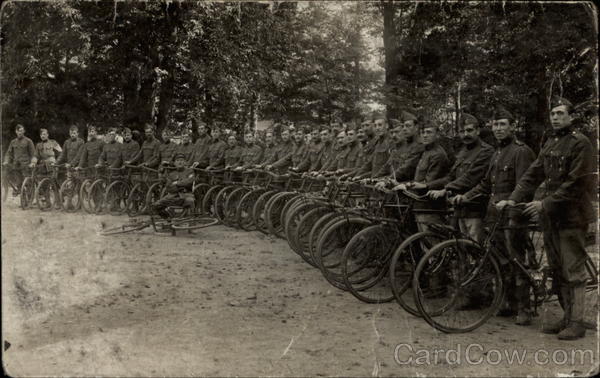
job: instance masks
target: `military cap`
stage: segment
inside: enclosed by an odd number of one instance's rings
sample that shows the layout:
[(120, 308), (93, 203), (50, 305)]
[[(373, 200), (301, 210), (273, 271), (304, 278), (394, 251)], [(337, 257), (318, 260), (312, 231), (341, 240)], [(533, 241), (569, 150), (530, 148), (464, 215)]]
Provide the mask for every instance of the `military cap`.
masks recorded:
[(186, 159), (186, 155), (183, 153), (176, 153), (174, 157), (175, 160), (180, 158), (182, 159)]
[(408, 121), (410, 120), (417, 121), (417, 117), (413, 114), (407, 111), (402, 111), (401, 117), (402, 121)]
[(502, 107), (500, 107), (495, 110), (493, 114), (492, 119), (495, 120), (503, 119), (514, 120), (514, 116), (506, 109)]
[(559, 106), (564, 105), (568, 107), (566, 108), (572, 109), (573, 108), (573, 104), (568, 100), (564, 98), (556, 96), (551, 101), (551, 109)]
[(477, 118), (472, 115), (465, 113), (463, 113), (461, 119), (461, 123), (460, 121), (461, 126), (468, 125), (468, 124), (475, 125), (479, 125), (479, 122)]
[(394, 118), (390, 119), (390, 121), (392, 128), (395, 128), (402, 125), (402, 120)]

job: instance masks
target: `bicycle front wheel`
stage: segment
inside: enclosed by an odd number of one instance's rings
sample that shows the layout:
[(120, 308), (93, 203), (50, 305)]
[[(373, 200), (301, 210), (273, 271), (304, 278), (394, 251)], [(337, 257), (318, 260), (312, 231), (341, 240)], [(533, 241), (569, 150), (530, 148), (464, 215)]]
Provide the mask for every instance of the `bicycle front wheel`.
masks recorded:
[(495, 258), (489, 253), (485, 258), (485, 251), (476, 243), (470, 240), (462, 239), (446, 241), (436, 245), (422, 258), (417, 266), (413, 279), (413, 291), (417, 307), (426, 321), (433, 327), (445, 333), (460, 333), (472, 331), (485, 323), (497, 310), (502, 302), (504, 286), (499, 266)]
[(20, 196), (20, 205), (23, 210), (29, 209), (32, 205), (34, 200), (35, 194), (35, 186), (32, 177), (28, 177), (24, 179), (21, 187)]

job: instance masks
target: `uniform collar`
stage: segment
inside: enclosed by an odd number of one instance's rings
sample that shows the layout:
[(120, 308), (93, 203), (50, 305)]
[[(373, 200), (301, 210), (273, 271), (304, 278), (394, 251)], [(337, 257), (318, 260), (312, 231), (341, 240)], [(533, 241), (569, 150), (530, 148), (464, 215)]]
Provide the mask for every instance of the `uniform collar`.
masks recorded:
[(424, 145), (425, 150), (432, 150), (436, 148), (438, 143), (436, 142), (434, 142), (428, 145)]
[(511, 137), (505, 138), (504, 140), (498, 141), (498, 146), (501, 147), (505, 147), (512, 143), (515, 139), (515, 137), (513, 136)]
[(481, 142), (479, 138), (475, 140), (476, 141), (468, 145), (464, 145), (467, 150), (472, 150), (480, 145)]
[(571, 133), (573, 129), (572, 126), (568, 126), (557, 130), (553, 130), (552, 135), (553, 136), (557, 137), (561, 137)]

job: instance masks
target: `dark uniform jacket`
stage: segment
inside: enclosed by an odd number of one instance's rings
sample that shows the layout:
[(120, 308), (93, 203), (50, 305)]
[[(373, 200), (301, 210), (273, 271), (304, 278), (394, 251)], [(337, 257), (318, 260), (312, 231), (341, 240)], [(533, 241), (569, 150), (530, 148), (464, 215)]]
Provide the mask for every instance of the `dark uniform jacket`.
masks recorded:
[(56, 141), (52, 139), (48, 139), (47, 141), (42, 141), (37, 143), (36, 148), (36, 153), (33, 160), (36, 162), (52, 163), (56, 163), (56, 153), (62, 152), (60, 145)]
[(385, 134), (375, 138), (371, 154), (367, 153), (367, 160), (359, 172), (359, 176), (365, 177), (374, 178), (379, 171), (385, 164), (389, 158), (391, 147), (391, 143), (389, 137)]
[(177, 144), (170, 141), (162, 143), (158, 144), (158, 153), (154, 155), (154, 158), (147, 164), (151, 167), (154, 167), (164, 162), (171, 163), (173, 162), (173, 158), (177, 149)]
[(514, 191), (509, 198), (517, 202), (528, 201), (533, 195), (538, 185), (544, 182), (544, 191), (542, 195), (542, 204), (543, 210), (559, 227), (570, 228), (585, 227), (589, 223), (595, 220), (596, 216), (592, 203), (596, 188), (596, 179), (594, 167), (594, 159), (592, 146), (588, 138), (582, 134), (569, 128), (565, 128), (556, 132), (544, 145), (538, 157), (521, 177)]
[[(456, 156), (456, 160), (448, 174), (439, 179), (428, 182), (429, 189), (445, 189), (455, 194), (463, 194), (477, 185), (483, 178), (489, 166), (490, 160), (494, 152), (493, 148), (480, 140), (478, 140), (470, 146), (463, 145)], [(484, 215), (488, 197), (483, 197), (476, 200), (477, 204), (468, 204), (461, 206), (457, 213), (458, 217), (471, 218), (480, 218)]]
[(225, 156), (228, 146), (224, 141), (220, 140), (216, 140), (210, 145), (208, 155), (209, 153), (209, 166), (214, 169), (220, 169), (224, 168), (225, 164)]
[(356, 169), (359, 163), (360, 153), (361, 155), (362, 145), (357, 140), (348, 145), (339, 153), (338, 157), (337, 170), (341, 170), (343, 174)]
[(141, 162), (146, 163), (150, 167), (155, 167), (158, 165), (158, 161), (157, 157), (159, 153), (160, 142), (153, 137), (151, 141), (145, 140), (144, 141), (141, 148), (131, 161), (131, 164), (137, 164)]
[(304, 159), (302, 161), (297, 167), (299, 172), (313, 171), (317, 171), (321, 166), (321, 154), (325, 146), (324, 142), (320, 141), (319, 143), (310, 143), (307, 148)]
[(103, 149), (105, 143), (99, 139), (94, 139), (96, 140), (89, 141), (82, 146), (80, 151), (80, 155), (78, 167), (83, 168), (88, 168), (93, 167), (98, 162)]
[(337, 153), (336, 146), (332, 141), (325, 143), (325, 145), (321, 152), (320, 161), (321, 166), (319, 170), (324, 171), (328, 171), (335, 170), (337, 165), (335, 160)]
[(306, 143), (302, 142), (298, 144), (299, 143), (293, 142), (289, 142), (286, 148), (282, 150), (285, 152), (280, 159), (272, 164), (274, 168), (284, 169), (293, 166), (297, 166), (304, 160), (307, 150)]
[(125, 161), (130, 161), (134, 159), (137, 155), (140, 150), (140, 147), (137, 141), (132, 140), (128, 142), (124, 141), (123, 142), (121, 147), (122, 155), (122, 160)]
[(250, 146), (246, 146), (243, 148), (241, 161), (242, 167), (246, 169), (252, 167), (253, 165), (260, 164), (263, 154), (263, 149), (258, 143), (254, 143)]
[(24, 136), (21, 139), (17, 138), (13, 139), (10, 143), (7, 151), (5, 157), (5, 162), (10, 164), (14, 163), (15, 165), (22, 166), (26, 166), (30, 164), (35, 157), (36, 152), (32, 140)]
[[(169, 193), (177, 193), (182, 189), (186, 189), (189, 191), (192, 187), (195, 177), (194, 171), (189, 168), (180, 168), (182, 169), (170, 170), (166, 176), (167, 182), (166, 188)], [(177, 180), (176, 186), (170, 185)]]
[(278, 159), (278, 155), (280, 152), (280, 147), (273, 144), (269, 145), (267, 145), (264, 149), (262, 159), (260, 163), (259, 164), (267, 165), (276, 162)]
[(233, 147), (228, 147), (226, 151), (225, 152), (225, 165), (228, 166), (235, 167), (240, 165), (241, 163), (241, 159), (243, 150), (241, 146), (237, 145)]
[(444, 176), (447, 172), (450, 166), (450, 162), (446, 152), (438, 143), (433, 143), (424, 147), (424, 151), (417, 165), (413, 181), (427, 184)]
[(523, 143), (513, 138), (509, 138), (499, 142), (499, 145), (492, 156), (489, 166), (483, 179), (477, 186), (470, 190), (465, 194), (466, 198), (471, 198), (479, 194), (485, 195), (491, 197), (487, 209), (487, 218), (495, 218), (497, 214), (494, 204), (502, 200), (507, 200), (515, 187), (517, 182), (531, 164), (535, 158), (533, 151)]
[(77, 137), (74, 141), (70, 138), (65, 141), (63, 145), (63, 149), (57, 161), (57, 164), (67, 163), (71, 165), (76, 165), (79, 160), (80, 156), (80, 150), (84, 143), (83, 138)]
[(117, 168), (121, 167), (122, 163), (121, 144), (115, 141), (103, 144), (103, 148), (98, 160), (98, 163), (102, 165), (106, 165), (113, 168)]
[(196, 141), (194, 145), (193, 152), (188, 163), (190, 165), (195, 162), (198, 162), (200, 167), (204, 167), (208, 166), (209, 162), (208, 153), (208, 149), (212, 141), (211, 136), (207, 134), (203, 137), (199, 137)]
[(406, 140), (396, 152), (396, 158), (392, 161), (390, 166), (393, 170), (392, 174), (392, 178), (399, 182), (410, 180), (414, 178), (417, 166), (425, 149), (424, 144), (423, 146), (417, 138), (413, 137)]

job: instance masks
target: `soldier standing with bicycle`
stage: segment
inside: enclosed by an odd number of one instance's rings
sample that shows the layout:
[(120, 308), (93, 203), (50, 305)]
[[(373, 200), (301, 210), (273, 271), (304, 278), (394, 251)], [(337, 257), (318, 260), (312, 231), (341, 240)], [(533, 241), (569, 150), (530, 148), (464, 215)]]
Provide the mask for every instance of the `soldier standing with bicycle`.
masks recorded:
[[(499, 109), (493, 116), (492, 130), (497, 141), (498, 147), (492, 156), (489, 167), (482, 181), (475, 187), (462, 195), (458, 195), (452, 200), (457, 204), (461, 204), (465, 200), (482, 195), (489, 195), (490, 200), (487, 207), (485, 223), (490, 224), (495, 223), (501, 214), (494, 205), (508, 199), (516, 184), (535, 158), (533, 151), (521, 141), (516, 140), (514, 134), (515, 124), (513, 115), (504, 109)], [(531, 324), (532, 313), (530, 303), (530, 288), (526, 277), (519, 273), (509, 271), (505, 280), (507, 287), (507, 298), (503, 308), (499, 311), (498, 316), (512, 316), (517, 315), (515, 323), (519, 325), (527, 325)], [(525, 265), (526, 252), (524, 248), (527, 239), (526, 227), (519, 227), (512, 221), (495, 235), (494, 239), (499, 247), (509, 251), (506, 255), (515, 257)], [(505, 260), (506, 266), (511, 266)]]
[[(23, 169), (35, 165), (34, 161), (36, 152), (32, 140), (25, 136), (25, 129), (23, 125), (18, 124), (15, 129), (17, 137), (11, 141), (4, 159), (3, 165), (6, 166), (14, 164), (14, 169), (16, 176), (17, 189), (21, 187), (23, 180)], [(19, 195), (19, 191), (13, 192), (13, 196)]]
[(542, 199), (527, 203), (524, 213), (530, 216), (538, 214), (544, 234), (544, 243), (548, 260), (553, 276), (553, 283), (560, 288), (559, 297), (564, 310), (564, 316), (557, 323), (544, 325), (542, 332), (552, 334), (558, 334), (558, 338), (564, 340), (575, 340), (586, 336), (583, 321), (585, 302), (585, 289), (586, 277), (585, 262), (589, 257), (585, 249), (585, 234), (588, 225), (595, 218), (591, 200), (594, 195), (595, 176), (592, 146), (588, 138), (572, 128), (573, 114), (573, 106), (567, 99), (557, 98), (551, 102), (550, 119), (554, 134), (544, 145), (538, 157), (521, 178), (507, 201), (503, 201), (496, 206), (513, 205), (532, 196), (539, 185), (545, 183)]

